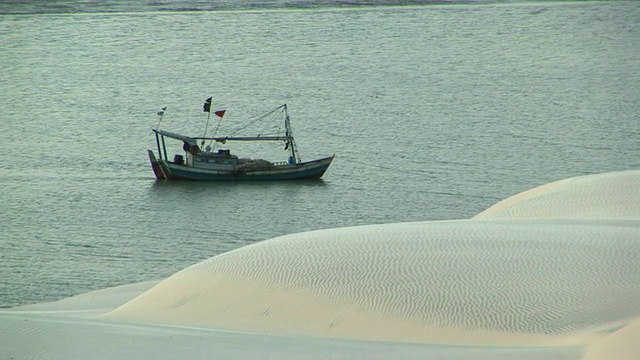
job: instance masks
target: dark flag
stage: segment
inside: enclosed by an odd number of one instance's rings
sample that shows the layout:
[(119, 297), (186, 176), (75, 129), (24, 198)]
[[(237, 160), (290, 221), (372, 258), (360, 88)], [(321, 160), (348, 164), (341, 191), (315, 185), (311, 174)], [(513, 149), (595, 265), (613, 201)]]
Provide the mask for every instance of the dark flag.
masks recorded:
[(206, 112), (210, 113), (212, 100), (212, 97), (208, 97), (205, 102), (203, 107), (203, 111)]
[(218, 110), (214, 112), (215, 115), (221, 118), (225, 115), (226, 109), (224, 110)]

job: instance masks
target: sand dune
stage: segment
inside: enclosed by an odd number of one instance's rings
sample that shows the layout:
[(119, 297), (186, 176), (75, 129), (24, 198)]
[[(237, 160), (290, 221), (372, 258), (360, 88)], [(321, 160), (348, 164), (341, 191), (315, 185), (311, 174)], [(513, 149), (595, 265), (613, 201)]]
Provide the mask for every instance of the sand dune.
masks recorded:
[(511, 219), (522, 218), (579, 218), (583, 219), (602, 218), (629, 218), (636, 219), (640, 218), (640, 176), (638, 171), (623, 171), (584, 176), (561, 180), (544, 185), (521, 193), (504, 200), (475, 216), (474, 219), (484, 219), (507, 218)]
[[(99, 338), (122, 351), (106, 358), (170, 356), (185, 346), (203, 346), (202, 359), (215, 355), (248, 358), (265, 350), (251, 347), (261, 333), (269, 339), (268, 353), (277, 358), (364, 356), (368, 358), (435, 356), (441, 358), (580, 359), (632, 359), (640, 350), (634, 343), (639, 336), (640, 300), (640, 171), (625, 171), (566, 179), (518, 194), (497, 204), (468, 220), (388, 224), (324, 230), (283, 236), (225, 253), (187, 268), (162, 281), (139, 284), (85, 294), (57, 302), (0, 311), (0, 356), (27, 358), (66, 358), (69, 333), (81, 340), (82, 352), (102, 348)], [(146, 353), (128, 342), (129, 335), (144, 333), (142, 344), (162, 344), (169, 350)], [(28, 342), (40, 344), (46, 351), (15, 345)], [(285, 339), (293, 339), (302, 347), (290, 351)], [(202, 345), (201, 338), (213, 340), (215, 345)]]
[(225, 329), (311, 335), (367, 340), (434, 342), (521, 343), (542, 344), (562, 342), (586, 342), (583, 336), (628, 320), (640, 313), (640, 276), (640, 251), (638, 223), (627, 221), (468, 221), (463, 220), (369, 226), (328, 230), (285, 236), (242, 248), (197, 264), (174, 275), (132, 301), (105, 316), (112, 319), (206, 326)]

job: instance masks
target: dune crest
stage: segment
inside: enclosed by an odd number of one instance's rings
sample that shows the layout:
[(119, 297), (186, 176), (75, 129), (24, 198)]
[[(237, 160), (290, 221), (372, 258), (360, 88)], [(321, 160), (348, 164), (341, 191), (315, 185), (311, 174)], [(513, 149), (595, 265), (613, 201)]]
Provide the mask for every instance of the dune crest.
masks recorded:
[(583, 219), (600, 218), (640, 218), (640, 171), (636, 170), (624, 171), (582, 176), (556, 181), (518, 194), (501, 201), (477, 215), (472, 219), (494, 219), (501, 218), (505, 219), (528, 218), (579, 218)]

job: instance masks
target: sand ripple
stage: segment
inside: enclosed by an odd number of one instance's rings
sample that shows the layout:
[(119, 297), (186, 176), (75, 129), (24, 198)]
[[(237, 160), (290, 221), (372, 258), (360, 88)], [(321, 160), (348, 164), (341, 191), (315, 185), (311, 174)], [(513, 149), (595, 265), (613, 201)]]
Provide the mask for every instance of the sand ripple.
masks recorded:
[(637, 170), (630, 170), (577, 177), (553, 182), (521, 193), (504, 200), (475, 216), (474, 219), (517, 218), (629, 218), (636, 219), (640, 218), (640, 176)]
[[(611, 323), (623, 322), (640, 313), (640, 246), (638, 221), (525, 220), (493, 221), (454, 221), (380, 225), (318, 231), (281, 237), (243, 248), (202, 262), (178, 273), (136, 299), (111, 313), (109, 317), (173, 323), (186, 323), (223, 328), (384, 340), (439, 341), (457, 341), (434, 334), (434, 328), (448, 328), (472, 331), (564, 336), (608, 327)], [(399, 336), (388, 328), (401, 327), (412, 329), (412, 333)]]

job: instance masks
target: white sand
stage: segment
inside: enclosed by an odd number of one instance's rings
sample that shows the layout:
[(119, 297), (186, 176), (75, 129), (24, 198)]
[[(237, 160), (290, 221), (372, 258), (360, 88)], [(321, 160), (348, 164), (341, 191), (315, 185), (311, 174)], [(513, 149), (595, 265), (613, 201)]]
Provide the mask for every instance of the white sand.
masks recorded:
[(640, 277), (630, 276), (640, 273), (640, 230), (636, 222), (607, 220), (593, 221), (535, 220), (483, 221), (462, 220), (452, 221), (382, 225), (326, 230), (286, 236), (251, 245), (199, 263), (174, 275), (139, 297), (106, 315), (111, 319), (203, 326), (223, 329), (371, 340), (455, 343), (515, 344), (588, 343), (602, 329), (608, 329), (611, 323), (624, 322), (640, 313)]
[(640, 318), (612, 334), (597, 341), (588, 347), (584, 360), (605, 360), (609, 359), (624, 360), (636, 360), (640, 358)]
[(283, 360), (324, 359), (395, 359), (412, 360), (435, 359), (458, 360), (468, 359), (481, 360), (531, 360), (536, 359), (555, 360), (580, 359), (583, 349), (576, 347), (531, 347), (519, 348), (511, 347), (420, 345), (413, 345), (378, 342), (362, 342), (333, 339), (276, 336), (266, 334), (224, 332), (193, 328), (111, 322), (90, 318), (72, 318), (55, 315), (18, 313), (14, 314), (0, 311), (0, 359), (13, 360), (128, 359), (142, 360), (173, 359), (205, 360), (216, 359), (246, 360), (263, 359)]
[(378, 225), (318, 231), (280, 237), (232, 251), (191, 266), (158, 283), (145, 283), (94, 292), (57, 302), (0, 311), (0, 358), (62, 359), (67, 358), (305, 358), (370, 358), (579, 359), (585, 351), (586, 359), (632, 359), (640, 350), (636, 342), (640, 333), (640, 170), (565, 179), (516, 195), (467, 220)]
[(595, 218), (620, 219), (625, 218), (640, 219), (640, 170), (607, 173), (577, 177), (553, 182), (521, 193), (504, 200), (475, 216), (474, 219), (492, 219), (501, 218), (505, 219), (528, 218), (575, 218), (588, 219)]

